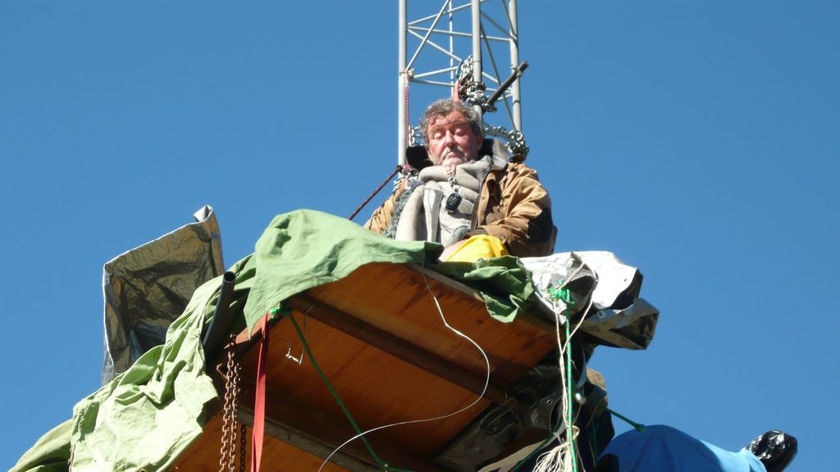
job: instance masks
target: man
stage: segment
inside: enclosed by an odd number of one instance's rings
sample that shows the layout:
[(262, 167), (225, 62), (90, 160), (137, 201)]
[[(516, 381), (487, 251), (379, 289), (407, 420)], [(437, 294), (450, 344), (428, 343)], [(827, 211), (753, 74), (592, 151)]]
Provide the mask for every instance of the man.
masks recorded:
[(420, 122), (425, 144), (425, 156), (408, 160), (418, 171), (402, 179), (395, 191), (372, 215), (364, 227), (398, 240), (428, 240), (442, 243), (446, 247), (440, 259), (445, 261), (472, 236), (485, 235), (498, 239), (508, 253), (520, 257), (549, 255), (553, 253), (556, 231), (551, 215), (550, 198), (534, 170), (521, 163), (508, 162), (507, 153), (497, 141), (484, 139), (480, 116), (474, 108), (457, 101), (442, 99), (429, 106)]
[[(505, 253), (520, 257), (547, 256), (553, 254), (556, 232), (552, 219), (549, 194), (539, 181), (535, 171), (521, 163), (508, 162), (508, 153), (499, 142), (484, 138), (480, 115), (474, 108), (457, 101), (445, 99), (431, 103), (419, 123), (425, 144), (423, 148), (410, 148), (408, 158), (412, 171), (398, 182), (394, 192), (365, 224), (366, 228), (398, 240), (427, 240), (441, 243), (444, 247), (440, 260), (475, 260), (468, 258), (450, 258), (469, 241), (489, 239), (503, 246)], [(476, 422), (468, 431), (467, 440), (442, 453), (438, 460), (455, 468), (466, 470), (499, 454), (512, 438), (508, 437), (514, 431), (519, 435), (520, 419), (504, 416), (499, 424), (509, 421), (500, 431), (488, 433)], [(507, 408), (500, 407), (487, 412), (491, 416)]]

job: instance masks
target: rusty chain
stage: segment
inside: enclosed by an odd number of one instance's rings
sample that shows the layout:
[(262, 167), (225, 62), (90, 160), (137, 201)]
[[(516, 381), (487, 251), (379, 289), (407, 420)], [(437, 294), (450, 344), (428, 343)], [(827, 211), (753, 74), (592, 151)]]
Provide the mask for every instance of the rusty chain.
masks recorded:
[(247, 431), (245, 423), (241, 424), (240, 445), (240, 472), (245, 472), (246, 468), (246, 445)]
[[(236, 463), (237, 433), (236, 425), (237, 419), (238, 400), (240, 391), (239, 383), (240, 365), (236, 362), (232, 342), (226, 348), (227, 361), (224, 365), (220, 364), (218, 370), (225, 380), (225, 390), (223, 410), (223, 421), (220, 454), (220, 472), (234, 472)], [(245, 471), (245, 424), (241, 426), (240, 441), (240, 452), (241, 456), (240, 465), (240, 471)]]

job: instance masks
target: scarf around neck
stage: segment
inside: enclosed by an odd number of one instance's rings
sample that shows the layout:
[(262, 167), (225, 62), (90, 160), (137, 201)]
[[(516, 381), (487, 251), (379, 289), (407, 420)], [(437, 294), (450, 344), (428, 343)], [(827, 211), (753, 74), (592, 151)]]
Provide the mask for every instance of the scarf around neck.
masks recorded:
[[(492, 159), (489, 155), (480, 159), (456, 166), (453, 180), (448, 176), (444, 167), (437, 165), (422, 169), (414, 182), (410, 182), (408, 188), (398, 204), (399, 212), (394, 214), (394, 240), (424, 240), (436, 242), (448, 246), (460, 240), (471, 229), (472, 213), (483, 181), (491, 167)], [(446, 210), (446, 201), (454, 192), (462, 197), (456, 208), (451, 211)]]

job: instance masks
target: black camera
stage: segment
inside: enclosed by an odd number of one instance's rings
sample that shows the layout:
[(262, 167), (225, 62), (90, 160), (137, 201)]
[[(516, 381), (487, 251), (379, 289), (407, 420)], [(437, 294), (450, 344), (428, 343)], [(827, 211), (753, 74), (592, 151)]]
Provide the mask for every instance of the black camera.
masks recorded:
[(449, 194), (446, 200), (445, 204), (445, 208), (447, 212), (452, 213), (456, 211), (458, 207), (462, 200), (462, 197), (458, 193), (452, 192), (454, 193)]

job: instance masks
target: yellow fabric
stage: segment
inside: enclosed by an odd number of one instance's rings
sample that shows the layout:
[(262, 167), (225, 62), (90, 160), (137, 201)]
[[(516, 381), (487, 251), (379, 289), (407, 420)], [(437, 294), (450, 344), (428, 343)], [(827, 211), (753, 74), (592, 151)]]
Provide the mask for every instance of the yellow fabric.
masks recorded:
[(509, 254), (504, 245), (499, 238), (484, 234), (472, 236), (468, 239), (451, 254), (446, 260), (448, 262), (474, 262), (480, 259), (484, 259), (504, 256)]

